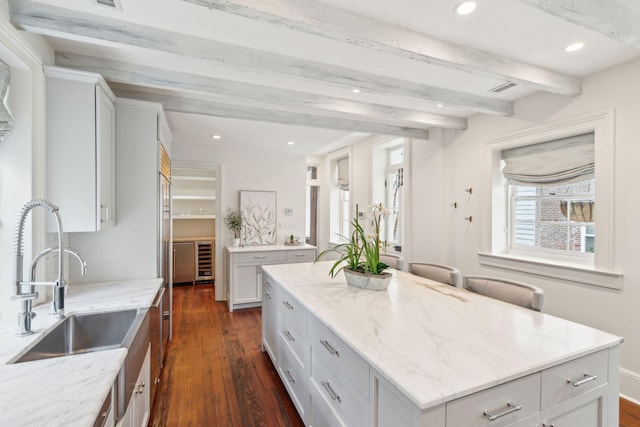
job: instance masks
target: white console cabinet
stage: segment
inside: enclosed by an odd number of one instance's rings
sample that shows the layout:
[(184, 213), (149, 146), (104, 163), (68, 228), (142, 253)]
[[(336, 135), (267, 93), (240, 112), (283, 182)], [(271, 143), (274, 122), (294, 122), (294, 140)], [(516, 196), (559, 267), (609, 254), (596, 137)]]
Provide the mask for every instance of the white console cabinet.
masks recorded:
[(114, 226), (116, 221), (115, 148), (115, 96), (99, 74), (56, 67), (45, 67), (46, 89), (47, 181), (47, 199), (59, 206), (65, 232), (78, 232), (97, 231)]
[(225, 281), (227, 287), (229, 308), (231, 312), (235, 309), (261, 306), (263, 294), (262, 287), (262, 277), (261, 266), (265, 265), (310, 262), (315, 261), (316, 247), (308, 245), (295, 246), (281, 245), (270, 245), (268, 246), (228, 247), (224, 251)]

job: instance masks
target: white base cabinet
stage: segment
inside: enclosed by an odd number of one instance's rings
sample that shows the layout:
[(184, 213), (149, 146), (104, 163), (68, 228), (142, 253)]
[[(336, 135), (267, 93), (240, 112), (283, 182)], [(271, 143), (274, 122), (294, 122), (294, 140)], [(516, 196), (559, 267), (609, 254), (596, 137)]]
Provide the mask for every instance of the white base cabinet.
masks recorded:
[(151, 384), (150, 365), (150, 346), (149, 346), (133, 392), (125, 413), (124, 417), (117, 423), (116, 427), (146, 427), (149, 421), (151, 400), (150, 397)]
[(603, 349), (587, 355), (423, 410), (399, 390), (390, 380), (370, 366), (350, 344), (339, 337), (333, 330), (298, 301), (294, 295), (273, 279), (267, 272), (263, 272), (263, 348), (270, 356), (305, 425), (316, 427), (348, 427), (352, 426), (397, 427), (589, 427), (615, 426), (618, 422), (617, 403), (619, 346)]
[(299, 248), (275, 245), (267, 248), (259, 246), (240, 248), (227, 247), (224, 252), (224, 263), (226, 268), (225, 279), (227, 286), (229, 311), (241, 308), (257, 307), (261, 306), (263, 300), (262, 279), (262, 272), (261, 267), (265, 265), (310, 262), (315, 260), (316, 248), (312, 246), (306, 246)]

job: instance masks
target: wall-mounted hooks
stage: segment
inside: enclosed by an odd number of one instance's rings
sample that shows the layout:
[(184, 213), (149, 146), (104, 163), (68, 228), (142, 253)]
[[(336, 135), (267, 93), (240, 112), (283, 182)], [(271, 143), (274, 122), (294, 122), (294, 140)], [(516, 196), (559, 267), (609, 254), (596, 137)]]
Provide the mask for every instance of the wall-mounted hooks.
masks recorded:
[(453, 206), (454, 209), (458, 208), (457, 207), (457, 202), (455, 202), (452, 204), (450, 205)]
[(465, 191), (466, 192), (468, 192), (470, 196), (472, 193), (472, 187), (468, 187), (470, 188), (466, 188)]
[(464, 217), (465, 220), (471, 223), (472, 221), (472, 216), (467, 216), (469, 217)]

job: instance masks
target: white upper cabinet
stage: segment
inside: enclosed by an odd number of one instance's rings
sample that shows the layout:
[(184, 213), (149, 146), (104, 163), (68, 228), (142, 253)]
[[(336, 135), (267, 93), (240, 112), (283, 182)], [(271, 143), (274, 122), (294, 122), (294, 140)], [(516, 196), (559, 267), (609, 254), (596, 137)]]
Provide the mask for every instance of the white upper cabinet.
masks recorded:
[(54, 67), (45, 67), (46, 82), (47, 164), (47, 199), (59, 206), (65, 232), (82, 232), (97, 231), (114, 226), (116, 218), (115, 193), (115, 96), (99, 74)]

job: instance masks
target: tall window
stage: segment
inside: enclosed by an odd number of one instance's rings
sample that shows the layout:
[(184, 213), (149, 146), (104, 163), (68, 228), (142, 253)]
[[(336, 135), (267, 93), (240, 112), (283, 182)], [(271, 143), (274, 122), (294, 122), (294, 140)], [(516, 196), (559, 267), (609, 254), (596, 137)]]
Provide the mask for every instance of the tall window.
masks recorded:
[(396, 139), (372, 146), (372, 202), (383, 203), (390, 213), (381, 225), (381, 237), (387, 244), (387, 251), (401, 251), (403, 236), (403, 193), (405, 176), (404, 171), (404, 139)]
[(350, 224), (351, 218), (349, 182), (350, 178), (350, 160), (348, 156), (340, 157), (331, 161), (331, 173), (330, 204), (330, 220), (329, 241), (335, 243), (341, 243), (350, 236)]
[(317, 245), (317, 241), (318, 191), (319, 189), (317, 175), (317, 166), (307, 166), (306, 185), (306, 225), (305, 229), (306, 243), (313, 245)]
[(383, 233), (385, 239), (389, 245), (400, 247), (401, 243), (401, 211), (403, 199), (403, 193), (404, 175), (403, 164), (404, 151), (402, 145), (387, 149), (387, 162), (385, 186), (385, 206), (390, 210), (390, 214), (386, 219), (384, 226)]
[(534, 254), (559, 254), (592, 257), (595, 252), (595, 218), (593, 214), (595, 203), (595, 183), (594, 142), (593, 132), (587, 134), (502, 151), (504, 165), (503, 173), (508, 182), (509, 250), (517, 252), (530, 252)]

